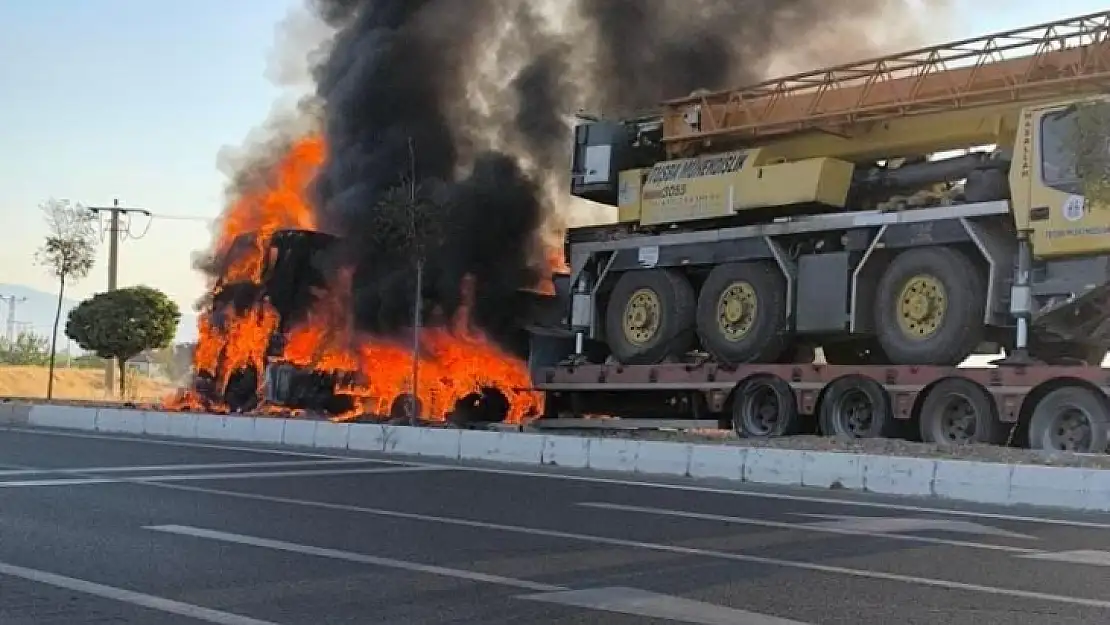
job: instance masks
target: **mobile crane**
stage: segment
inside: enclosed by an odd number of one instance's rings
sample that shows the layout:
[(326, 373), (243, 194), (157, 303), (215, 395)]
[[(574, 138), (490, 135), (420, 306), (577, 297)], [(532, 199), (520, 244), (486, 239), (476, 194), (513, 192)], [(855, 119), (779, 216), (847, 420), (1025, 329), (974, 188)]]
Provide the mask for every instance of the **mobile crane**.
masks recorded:
[[(575, 128), (571, 194), (618, 208), (615, 223), (569, 230), (565, 249), (571, 272), (561, 284), (566, 312), (557, 338), (550, 332), (534, 339), (533, 362), (538, 387), (548, 395), (548, 413), (692, 411), (727, 421), (747, 436), (786, 434), (804, 427), (800, 415), (815, 414), (823, 432), (864, 436), (889, 435), (902, 421), (917, 417), (925, 440), (998, 441), (1009, 423), (1026, 429), (1032, 446), (1095, 450), (1106, 449), (1110, 378), (1098, 367), (1110, 345), (1110, 187), (1110, 11), (780, 78), (742, 89), (696, 93), (664, 103), (657, 114), (622, 120), (587, 118)], [(972, 353), (997, 353), (1001, 347), (1009, 354), (997, 369), (955, 369)], [(961, 397), (963, 420), (947, 416)], [(819, 346), (828, 365), (813, 364)]]

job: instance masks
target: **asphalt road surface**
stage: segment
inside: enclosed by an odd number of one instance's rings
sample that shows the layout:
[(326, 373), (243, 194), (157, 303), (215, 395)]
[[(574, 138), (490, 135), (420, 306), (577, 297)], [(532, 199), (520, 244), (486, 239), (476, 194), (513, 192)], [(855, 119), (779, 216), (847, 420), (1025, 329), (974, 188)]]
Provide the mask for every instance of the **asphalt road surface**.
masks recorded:
[(1091, 625), (1110, 622), (1110, 516), (1078, 515), (1043, 510), (957, 506), (935, 501), (870, 497), (834, 491), (772, 489), (690, 481), (658, 481), (583, 472), (518, 470), (511, 467), (324, 455), (292, 451), (29, 430), (0, 429), (0, 622), (5, 625), (122, 624), (320, 625), (345, 623), (420, 624), (777, 625), (1010, 624)]

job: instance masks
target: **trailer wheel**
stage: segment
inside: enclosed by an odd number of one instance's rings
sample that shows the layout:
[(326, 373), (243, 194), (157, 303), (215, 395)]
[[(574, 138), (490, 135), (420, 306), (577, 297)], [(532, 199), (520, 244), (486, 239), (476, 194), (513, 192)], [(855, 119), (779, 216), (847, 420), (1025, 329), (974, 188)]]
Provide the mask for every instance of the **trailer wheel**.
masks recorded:
[(1054, 390), (1045, 395), (1034, 407), (1029, 426), (1029, 446), (1033, 449), (1051, 451), (1062, 451), (1082, 453), (1102, 453), (1107, 450), (1110, 425), (1110, 407), (1105, 396), (1093, 389), (1077, 386), (1066, 386)]
[(905, 251), (894, 258), (879, 283), (875, 307), (878, 341), (894, 364), (908, 364), (954, 366), (966, 359), (980, 342), (984, 324), (985, 289), (978, 271), (972, 262), (958, 250), (947, 247), (926, 247)]
[(660, 363), (668, 357), (686, 352), (692, 347), (694, 336), (695, 297), (693, 288), (685, 276), (674, 270), (664, 269), (626, 271), (617, 281), (606, 309), (606, 339), (612, 354), (620, 363), (634, 365)]
[(801, 418), (798, 412), (795, 394), (788, 383), (780, 378), (768, 375), (763, 375), (750, 378), (740, 383), (734, 391), (732, 403), (732, 425), (737, 434), (746, 438), (771, 438), (796, 434), (801, 430)]
[(971, 443), (1002, 444), (1006, 437), (1006, 431), (998, 418), (995, 403), (989, 394), (979, 386), (967, 380), (953, 378), (938, 382), (926, 395), (920, 409), (919, 420), (921, 438), (925, 442), (947, 447)]
[(893, 436), (897, 425), (893, 415), (891, 400), (885, 389), (877, 381), (861, 376), (848, 376), (837, 379), (828, 386), (823, 394), (818, 411), (819, 426), (821, 433), (827, 436), (858, 438), (877, 438)]
[(712, 270), (702, 286), (697, 303), (697, 331), (703, 348), (719, 361), (727, 363), (762, 362), (775, 363), (787, 348), (789, 336), (786, 327), (786, 283), (781, 271), (775, 264), (767, 262), (721, 264)]

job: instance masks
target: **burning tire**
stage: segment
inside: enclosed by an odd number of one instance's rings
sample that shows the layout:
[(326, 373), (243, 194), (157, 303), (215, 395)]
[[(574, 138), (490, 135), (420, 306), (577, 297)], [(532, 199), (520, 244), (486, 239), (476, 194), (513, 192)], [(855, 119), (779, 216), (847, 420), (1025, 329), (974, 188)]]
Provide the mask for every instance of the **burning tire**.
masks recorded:
[(1096, 390), (1078, 386), (1065, 386), (1051, 391), (1038, 401), (1034, 407), (1029, 425), (1029, 447), (1038, 450), (1084, 453), (1102, 453), (1107, 450), (1110, 427), (1110, 406), (1106, 397)]
[(937, 444), (943, 447), (949, 447), (972, 443), (1003, 444), (1006, 438), (1006, 430), (999, 420), (993, 399), (983, 388), (968, 380), (954, 378), (940, 381), (928, 391), (921, 405), (919, 416), (920, 433), (923, 442)]
[(776, 362), (786, 349), (789, 336), (786, 326), (786, 281), (776, 264), (764, 262), (721, 264), (712, 270), (702, 286), (697, 305), (697, 331), (704, 349), (721, 362), (730, 363), (759, 362)]
[(980, 341), (984, 327), (985, 287), (977, 268), (964, 254), (950, 247), (929, 247), (908, 250), (895, 257), (880, 280), (875, 307), (875, 316), (879, 344), (894, 364), (907, 364), (955, 366), (968, 357)]
[(798, 410), (796, 399), (793, 391), (787, 382), (777, 377), (768, 375), (752, 377), (740, 383), (734, 391), (732, 402), (732, 428), (741, 436), (747, 438), (771, 438), (798, 434), (802, 429), (802, 420)]
[(418, 418), (423, 414), (424, 407), (419, 399), (410, 393), (403, 393), (395, 398), (391, 404), (389, 415), (390, 421), (397, 422), (407, 422), (412, 419), (414, 415)]
[(466, 427), (474, 424), (485, 423), (499, 423), (505, 421), (509, 414), (511, 407), (510, 401), (504, 393), (497, 388), (486, 387), (477, 392), (471, 393), (461, 398), (456, 402), (448, 420), (459, 427)]
[(230, 411), (234, 413), (240, 413), (249, 412), (257, 407), (261, 398), (258, 394), (259, 375), (255, 367), (250, 366), (238, 369), (231, 374), (227, 384), (223, 391), (223, 400), (227, 405)]
[(685, 276), (675, 270), (665, 269), (627, 271), (617, 281), (606, 308), (606, 337), (613, 356), (621, 363), (633, 365), (660, 363), (668, 357), (684, 353), (692, 347), (694, 336), (695, 297), (693, 288)]

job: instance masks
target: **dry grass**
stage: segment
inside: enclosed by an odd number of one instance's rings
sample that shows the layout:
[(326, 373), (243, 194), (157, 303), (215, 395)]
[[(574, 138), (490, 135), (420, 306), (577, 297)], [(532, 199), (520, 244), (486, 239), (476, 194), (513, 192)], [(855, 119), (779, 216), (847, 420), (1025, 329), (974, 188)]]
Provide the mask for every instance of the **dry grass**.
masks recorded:
[[(93, 369), (59, 368), (55, 370), (54, 395), (55, 399), (104, 401), (118, 398), (118, 391), (110, 398), (105, 391), (103, 370)], [(41, 367), (0, 366), (0, 397), (19, 397), (34, 398), (45, 397), (48, 377), (48, 368)], [(134, 401), (144, 401), (159, 400), (174, 390), (173, 386), (166, 380), (137, 375), (131, 378), (137, 382), (134, 393), (128, 392), (128, 399)]]

